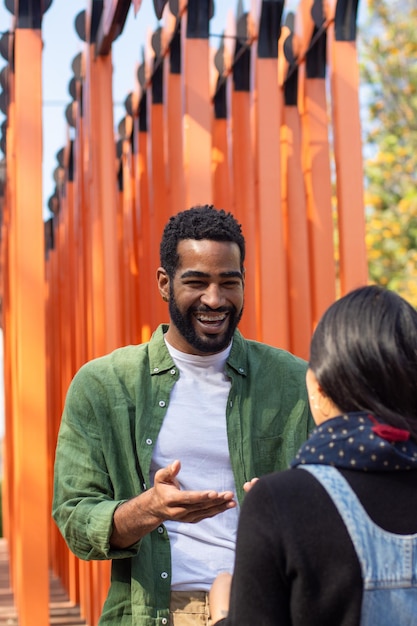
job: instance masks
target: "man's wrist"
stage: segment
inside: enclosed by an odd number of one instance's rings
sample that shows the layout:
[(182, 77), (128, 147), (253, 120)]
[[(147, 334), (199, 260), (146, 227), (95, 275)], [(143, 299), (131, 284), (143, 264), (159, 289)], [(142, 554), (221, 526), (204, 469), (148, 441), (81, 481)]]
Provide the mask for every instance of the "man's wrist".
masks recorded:
[(153, 513), (149, 511), (148, 503), (151, 489), (123, 503), (115, 510), (113, 518), (113, 531), (110, 540), (110, 545), (114, 548), (122, 549), (131, 546), (158, 527), (162, 523), (162, 519), (158, 517)]

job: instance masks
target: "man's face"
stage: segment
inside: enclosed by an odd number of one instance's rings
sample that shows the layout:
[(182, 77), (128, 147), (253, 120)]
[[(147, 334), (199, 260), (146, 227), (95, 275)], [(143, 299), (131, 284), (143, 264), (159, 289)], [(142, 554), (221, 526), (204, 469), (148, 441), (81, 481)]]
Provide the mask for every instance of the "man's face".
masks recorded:
[(176, 273), (169, 285), (169, 309), (171, 322), (166, 339), (177, 349), (190, 354), (206, 355), (219, 352), (228, 346), (243, 312), (244, 278), (241, 269), (239, 246), (235, 243), (206, 240), (181, 240), (178, 246), (179, 263)]

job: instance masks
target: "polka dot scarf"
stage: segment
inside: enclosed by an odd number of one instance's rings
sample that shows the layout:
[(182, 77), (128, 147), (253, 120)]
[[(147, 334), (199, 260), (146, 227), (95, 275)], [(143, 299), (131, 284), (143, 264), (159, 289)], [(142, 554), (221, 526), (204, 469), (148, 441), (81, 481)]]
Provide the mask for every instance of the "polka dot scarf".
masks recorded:
[(301, 464), (323, 464), (348, 469), (356, 469), (364, 471), (388, 471), (417, 469), (417, 443), (409, 439), (409, 432), (381, 423), (373, 416), (365, 412), (354, 412), (333, 418), (318, 426), (300, 449), (290, 467), (295, 467)]

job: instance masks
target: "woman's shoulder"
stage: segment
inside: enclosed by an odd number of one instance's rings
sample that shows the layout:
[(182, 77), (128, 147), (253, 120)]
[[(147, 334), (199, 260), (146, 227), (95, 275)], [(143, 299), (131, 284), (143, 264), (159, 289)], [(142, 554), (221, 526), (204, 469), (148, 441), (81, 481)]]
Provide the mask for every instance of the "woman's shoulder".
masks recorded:
[(280, 471), (265, 475), (258, 480), (247, 495), (246, 499), (250, 505), (255, 507), (263, 503), (268, 503), (267, 505), (289, 513), (291, 511), (298, 510), (307, 506), (316, 506), (317, 498), (325, 495), (325, 491), (319, 482), (308, 472), (299, 469), (291, 468), (291, 469)]

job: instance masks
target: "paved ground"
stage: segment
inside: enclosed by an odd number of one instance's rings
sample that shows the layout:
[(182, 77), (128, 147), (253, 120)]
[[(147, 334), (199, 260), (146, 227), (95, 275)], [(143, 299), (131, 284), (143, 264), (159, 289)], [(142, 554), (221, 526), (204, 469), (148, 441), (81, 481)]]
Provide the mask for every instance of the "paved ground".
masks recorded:
[[(50, 601), (49, 605), (50, 613), (50, 619), (49, 626), (87, 626), (86, 622), (80, 618), (79, 607), (72, 604), (69, 600), (58, 579), (51, 574), (50, 579)], [(8, 555), (7, 543), (5, 539), (0, 538), (0, 626), (18, 626), (18, 619), (14, 604), (13, 595), (10, 585)], [(45, 626), (36, 623), (36, 618), (34, 617), (33, 626)]]

